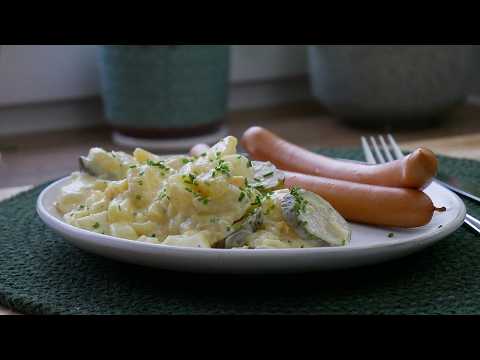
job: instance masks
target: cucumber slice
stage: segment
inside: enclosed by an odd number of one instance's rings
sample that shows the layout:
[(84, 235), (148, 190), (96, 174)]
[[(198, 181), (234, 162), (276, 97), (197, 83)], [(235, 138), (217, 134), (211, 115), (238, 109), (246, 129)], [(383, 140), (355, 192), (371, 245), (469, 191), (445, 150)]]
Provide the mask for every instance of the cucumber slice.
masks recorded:
[(293, 189), (281, 199), (282, 214), (284, 219), (302, 239), (315, 241), (324, 246), (343, 246), (348, 244), (351, 238), (351, 231), (349, 226), (345, 219), (325, 200), (319, 196), (311, 192), (301, 189)]
[(247, 237), (253, 233), (262, 225), (263, 221), (262, 215), (261, 208), (256, 208), (251, 214), (247, 216), (242, 220), (234, 225), (234, 232), (225, 239), (225, 248), (229, 249), (234, 248), (242, 247), (246, 245), (246, 241)]
[(270, 162), (252, 161), (252, 165), (254, 170), (254, 181), (250, 185), (260, 191), (270, 191), (278, 189), (283, 187), (285, 180), (285, 176), (283, 172), (279, 170)]

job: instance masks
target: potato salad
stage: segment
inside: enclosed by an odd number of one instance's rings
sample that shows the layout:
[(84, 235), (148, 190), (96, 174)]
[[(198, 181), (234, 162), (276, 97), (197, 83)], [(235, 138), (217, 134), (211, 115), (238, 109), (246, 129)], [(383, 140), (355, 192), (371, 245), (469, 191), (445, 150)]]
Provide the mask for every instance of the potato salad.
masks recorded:
[(251, 161), (244, 155), (237, 153), (237, 138), (228, 136), (200, 156), (159, 156), (138, 148), (131, 154), (94, 148), (89, 151), (88, 156), (80, 157), (80, 169), (72, 174), (61, 192), (55, 205), (67, 223), (76, 227), (97, 233), (139, 242), (184, 247), (232, 249), (305, 248), (327, 246), (343, 246), (349, 243), (351, 233), (348, 223), (323, 199), (317, 195), (298, 188), (284, 189), (284, 174), (268, 162)]

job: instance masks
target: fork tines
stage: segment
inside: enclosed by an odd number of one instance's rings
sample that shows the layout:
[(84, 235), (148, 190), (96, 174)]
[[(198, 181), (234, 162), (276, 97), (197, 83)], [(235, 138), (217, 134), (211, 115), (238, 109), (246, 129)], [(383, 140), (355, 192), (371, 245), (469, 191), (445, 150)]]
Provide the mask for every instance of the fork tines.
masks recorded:
[(388, 140), (388, 144), (383, 135), (378, 135), (376, 139), (374, 136), (366, 137), (361, 137), (361, 141), (364, 152), (368, 163), (373, 164), (384, 163), (392, 161), (396, 159), (402, 159), (404, 156), (398, 145), (392, 135), (388, 134), (386, 136)]

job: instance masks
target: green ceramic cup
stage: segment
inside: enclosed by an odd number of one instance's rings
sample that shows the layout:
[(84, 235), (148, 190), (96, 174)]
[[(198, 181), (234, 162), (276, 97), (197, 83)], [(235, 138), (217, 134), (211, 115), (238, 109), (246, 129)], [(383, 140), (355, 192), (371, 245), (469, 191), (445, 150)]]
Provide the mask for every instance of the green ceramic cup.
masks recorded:
[(106, 45), (100, 47), (99, 65), (105, 114), (108, 122), (117, 131), (128, 136), (144, 138), (164, 138), (200, 135), (214, 132), (221, 128), (225, 121), (228, 96), (228, 88), (230, 57), (229, 45)]

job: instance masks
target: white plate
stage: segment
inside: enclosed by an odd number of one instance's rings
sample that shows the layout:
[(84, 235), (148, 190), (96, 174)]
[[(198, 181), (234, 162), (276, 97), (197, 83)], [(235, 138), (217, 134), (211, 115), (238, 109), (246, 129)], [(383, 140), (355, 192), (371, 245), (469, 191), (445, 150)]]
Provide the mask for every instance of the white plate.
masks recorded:
[[(37, 212), (46, 225), (77, 247), (95, 254), (125, 262), (171, 270), (204, 273), (259, 274), (304, 272), (350, 268), (383, 262), (411, 254), (427, 247), (451, 234), (462, 225), (466, 215), (465, 205), (457, 195), (435, 184), (427, 188), (426, 192), (432, 199), (436, 206), (445, 206), (448, 210), (443, 213), (436, 213), (430, 224), (421, 228), (404, 230), (379, 228), (368, 226), (352, 224), (352, 240), (350, 246), (333, 248), (293, 249), (265, 249), (247, 250), (205, 249), (174, 247), (144, 243), (107, 236), (74, 227), (64, 222), (54, 206), (61, 187), (69, 180), (65, 178), (52, 184), (42, 191), (37, 201)], [(395, 233), (393, 239), (387, 236), (391, 233)]]

